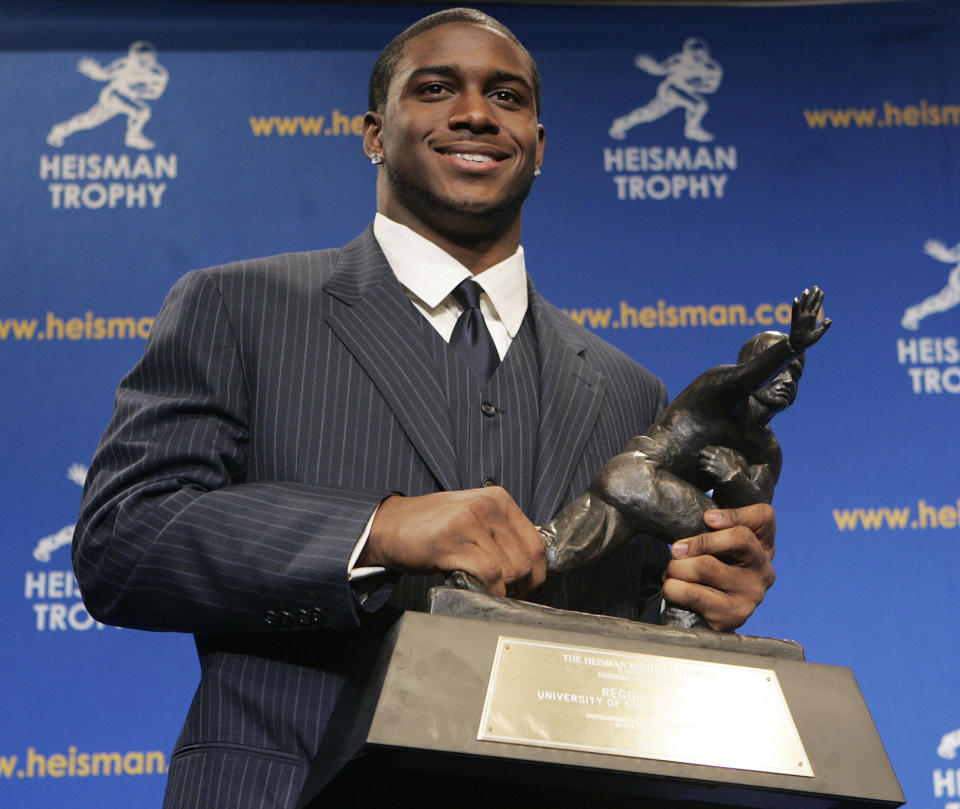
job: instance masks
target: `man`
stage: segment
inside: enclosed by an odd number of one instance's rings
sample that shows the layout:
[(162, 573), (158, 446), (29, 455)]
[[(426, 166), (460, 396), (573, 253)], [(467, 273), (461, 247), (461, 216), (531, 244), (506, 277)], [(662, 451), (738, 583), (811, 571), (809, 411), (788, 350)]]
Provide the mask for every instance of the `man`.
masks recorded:
[[(434, 571), (466, 570), (498, 594), (507, 587), (559, 606), (634, 617), (657, 614), (660, 567), (645, 578), (643, 542), (630, 542), (602, 563), (546, 581), (543, 547), (536, 527), (584, 489), (605, 460), (650, 423), (666, 402), (662, 384), (628, 358), (564, 317), (528, 287), (519, 243), (522, 205), (543, 159), (544, 131), (538, 122), (539, 78), (531, 56), (500, 23), (471, 10), (450, 10), (421, 20), (386, 47), (374, 69), (363, 147), (376, 167), (378, 216), (373, 228), (342, 249), (280, 256), (191, 273), (175, 286), (158, 317), (143, 359), (120, 384), (114, 416), (91, 467), (73, 554), (88, 610), (99, 619), (140, 628), (194, 632), (201, 661), (201, 682), (171, 761), (165, 807), (292, 806), (354, 659), (370, 652), (391, 609), (418, 606)], [(757, 603), (744, 596), (772, 582), (773, 518), (768, 506), (708, 516), (715, 529), (664, 574), (720, 629), (742, 624)], [(489, 378), (468, 366), (448, 343), (460, 308), (449, 291), (474, 276), (484, 289), (480, 305), (501, 362)], [(714, 552), (737, 559), (717, 577)]]

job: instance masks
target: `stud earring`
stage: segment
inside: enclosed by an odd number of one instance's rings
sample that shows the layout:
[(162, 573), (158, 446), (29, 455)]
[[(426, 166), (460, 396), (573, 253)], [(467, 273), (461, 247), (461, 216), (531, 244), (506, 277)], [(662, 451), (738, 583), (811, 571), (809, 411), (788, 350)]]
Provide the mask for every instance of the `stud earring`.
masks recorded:
[(369, 158), (372, 165), (379, 165), (383, 163), (383, 158), (382, 154), (378, 153), (372, 153)]
[(536, 177), (540, 176), (541, 172), (541, 170), (538, 166), (538, 168), (536, 168), (534, 172), (534, 176)]

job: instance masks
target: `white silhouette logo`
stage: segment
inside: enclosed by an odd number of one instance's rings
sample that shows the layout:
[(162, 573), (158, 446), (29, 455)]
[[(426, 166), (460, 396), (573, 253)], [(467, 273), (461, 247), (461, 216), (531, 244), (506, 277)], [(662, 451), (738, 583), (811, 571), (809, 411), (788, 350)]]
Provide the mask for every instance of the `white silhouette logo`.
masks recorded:
[(125, 142), (126, 147), (142, 150), (152, 149), (156, 144), (143, 135), (143, 127), (152, 115), (146, 100), (156, 100), (164, 93), (168, 80), (167, 70), (157, 62), (157, 53), (153, 45), (142, 40), (131, 44), (128, 54), (105, 66), (90, 58), (82, 58), (76, 66), (79, 72), (93, 80), (108, 83), (100, 92), (98, 100), (90, 109), (52, 127), (46, 138), (47, 143), (54, 147), (62, 147), (65, 139), (77, 131), (95, 128), (119, 114), (127, 115)]
[(694, 37), (684, 41), (682, 51), (673, 55), (661, 62), (646, 54), (640, 54), (633, 60), (636, 67), (654, 76), (666, 76), (657, 88), (655, 97), (646, 104), (621, 117), (614, 120), (609, 130), (610, 137), (619, 140), (625, 139), (627, 131), (637, 125), (658, 120), (677, 108), (683, 108), (685, 117), (684, 135), (688, 139), (700, 142), (711, 142), (715, 137), (703, 129), (700, 123), (710, 107), (702, 95), (715, 93), (720, 85), (723, 73), (721, 66), (710, 58), (709, 48), (704, 40)]
[[(39, 540), (32, 554), (37, 561), (45, 563), (49, 562), (52, 553), (61, 547), (72, 542), (75, 525), (71, 524), (63, 527), (58, 531)], [(84, 465), (75, 462), (67, 469), (67, 478), (82, 487), (85, 481), (87, 469)]]
[(929, 315), (946, 311), (960, 303), (960, 242), (952, 248), (947, 248), (941, 241), (931, 239), (924, 244), (924, 252), (929, 256), (941, 262), (957, 265), (949, 272), (946, 286), (939, 292), (910, 307), (905, 310), (901, 323), (904, 328), (911, 330), (917, 330), (920, 321)]
[(944, 735), (941, 740), (940, 744), (937, 749), (937, 754), (944, 759), (952, 759), (956, 758), (956, 752), (960, 745), (960, 728)]

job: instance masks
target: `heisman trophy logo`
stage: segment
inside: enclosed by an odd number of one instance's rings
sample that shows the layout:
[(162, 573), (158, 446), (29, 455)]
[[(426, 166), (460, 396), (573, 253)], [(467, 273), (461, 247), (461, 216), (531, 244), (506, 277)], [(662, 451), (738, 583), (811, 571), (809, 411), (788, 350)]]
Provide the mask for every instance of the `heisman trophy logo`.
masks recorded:
[(608, 129), (608, 136), (615, 141), (626, 141), (629, 132), (637, 126), (668, 118), (676, 109), (684, 113), (683, 145), (676, 144), (676, 137), (666, 136), (666, 142), (650, 142), (655, 132), (663, 136), (670, 127), (655, 127), (645, 131), (640, 145), (608, 146), (603, 149), (603, 170), (611, 176), (617, 199), (651, 201), (686, 199), (701, 200), (725, 197), (728, 181), (738, 166), (737, 146), (732, 144), (716, 144), (714, 135), (703, 127), (703, 121), (710, 108), (706, 97), (718, 91), (723, 78), (723, 68), (711, 56), (708, 44), (700, 37), (689, 37), (683, 43), (682, 50), (661, 61), (645, 53), (635, 56), (634, 66), (647, 74), (660, 78), (652, 99), (622, 116), (614, 119)]
[(634, 61), (636, 67), (651, 75), (664, 77), (658, 86), (654, 98), (642, 106), (625, 115), (614, 120), (609, 130), (610, 137), (622, 141), (630, 129), (638, 125), (658, 120), (676, 109), (683, 109), (685, 121), (684, 134), (687, 139), (703, 143), (714, 141), (714, 136), (702, 127), (701, 123), (710, 107), (704, 96), (716, 92), (720, 85), (723, 74), (721, 66), (710, 57), (709, 47), (703, 39), (692, 37), (684, 41), (682, 50), (661, 62), (644, 53), (637, 55)]
[(946, 311), (960, 303), (960, 243), (951, 248), (947, 248), (942, 242), (931, 239), (924, 244), (924, 252), (932, 258), (945, 263), (956, 264), (949, 273), (946, 286), (939, 292), (926, 298), (919, 303), (908, 307), (905, 311), (900, 325), (909, 330), (917, 330), (921, 320), (932, 314)]
[(46, 138), (48, 144), (57, 148), (62, 147), (66, 138), (78, 131), (92, 129), (120, 114), (127, 116), (125, 146), (140, 150), (154, 149), (155, 143), (143, 134), (143, 129), (152, 114), (147, 100), (156, 100), (164, 93), (168, 80), (167, 70), (157, 62), (157, 52), (153, 45), (144, 41), (137, 41), (130, 46), (128, 54), (103, 67), (94, 59), (86, 57), (81, 59), (77, 66), (78, 72), (95, 81), (106, 82), (95, 104), (87, 110), (53, 126)]
[[(905, 366), (914, 394), (960, 394), (960, 334), (941, 334), (919, 337), (900, 337), (896, 339), (898, 364)], [(941, 290), (906, 308), (900, 322), (903, 328), (916, 333), (926, 318), (945, 312), (960, 304), (960, 243), (949, 249), (941, 240), (929, 239), (924, 243), (924, 253), (933, 259), (951, 265), (946, 284)], [(932, 318), (943, 327), (943, 321), (939, 318)]]

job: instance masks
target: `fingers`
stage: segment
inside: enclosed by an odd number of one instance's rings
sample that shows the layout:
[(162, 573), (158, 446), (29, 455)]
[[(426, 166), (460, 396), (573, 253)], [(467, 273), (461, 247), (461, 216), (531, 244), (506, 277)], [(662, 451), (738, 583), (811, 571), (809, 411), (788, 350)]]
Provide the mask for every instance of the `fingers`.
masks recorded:
[(499, 569), (492, 574), (514, 593), (524, 593), (540, 585), (546, 579), (546, 566), (545, 545), (538, 530), (530, 522), (506, 491), (499, 487), (489, 487), (474, 491), (468, 506), (476, 522), (466, 526), (472, 531), (467, 535), (477, 542), (478, 548), (492, 559), (497, 561)]
[(706, 525), (714, 531), (742, 526), (749, 529), (772, 558), (775, 549), (776, 517), (774, 509), (768, 503), (758, 503), (738, 508), (722, 509), (712, 509), (705, 512), (703, 518)]
[(474, 490), (438, 493), (417, 497), (391, 496), (382, 503), (375, 516), (368, 541), (361, 558), (363, 564), (377, 564), (399, 572), (420, 573), (463, 571), (477, 577), (492, 594), (504, 595), (508, 586), (516, 593), (522, 594), (540, 585), (546, 578), (545, 546), (537, 530), (520, 510), (506, 491), (498, 486)]
[(702, 617), (713, 630), (724, 632), (734, 631), (743, 625), (761, 602), (765, 591), (762, 587), (741, 587), (729, 593), (717, 589), (711, 585), (704, 585), (670, 577), (664, 581), (662, 587), (663, 597), (672, 605), (694, 612)]
[(674, 560), (690, 560), (700, 557), (717, 557), (733, 560), (734, 565), (759, 566), (769, 561), (771, 555), (751, 530), (745, 526), (739, 525), (711, 533), (706, 533), (674, 543), (671, 552)]
[(811, 289), (805, 289), (798, 297), (794, 299), (794, 310), (805, 313), (811, 313), (815, 314), (821, 307), (824, 296), (823, 292), (819, 287), (815, 286)]
[(704, 514), (705, 523), (716, 530), (676, 542), (672, 548), (672, 558), (663, 575), (663, 595), (671, 603), (698, 613), (715, 629), (727, 631), (741, 626), (761, 602), (767, 590), (774, 583), (775, 575), (771, 562), (774, 550), (775, 514), (768, 504), (756, 504), (737, 509), (711, 510)]
[(804, 327), (808, 332), (804, 335), (803, 346), (794, 346), (798, 351), (811, 346), (817, 342), (831, 326), (832, 322), (829, 318), (824, 318), (819, 325), (814, 326), (821, 309), (824, 296), (823, 291), (815, 285), (812, 289), (805, 289), (802, 294), (793, 300), (793, 323)]

